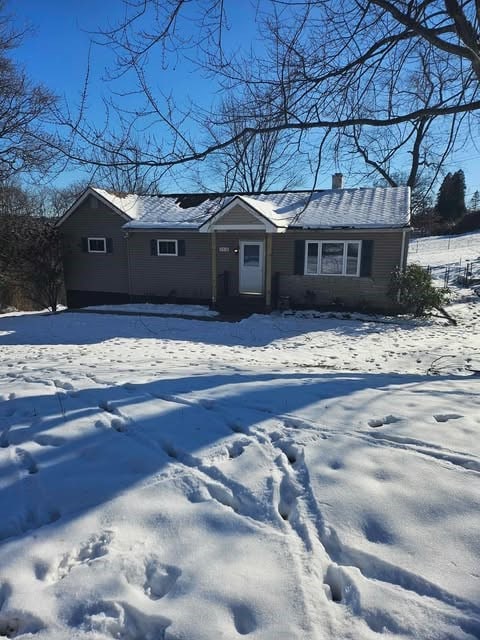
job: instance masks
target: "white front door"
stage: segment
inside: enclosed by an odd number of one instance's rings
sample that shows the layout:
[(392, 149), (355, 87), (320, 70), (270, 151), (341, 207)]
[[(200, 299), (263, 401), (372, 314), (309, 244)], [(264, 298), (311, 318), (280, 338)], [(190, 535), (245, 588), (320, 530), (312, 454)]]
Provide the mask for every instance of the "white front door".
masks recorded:
[(240, 294), (263, 294), (264, 288), (264, 245), (263, 241), (240, 241), (239, 264), (239, 290)]

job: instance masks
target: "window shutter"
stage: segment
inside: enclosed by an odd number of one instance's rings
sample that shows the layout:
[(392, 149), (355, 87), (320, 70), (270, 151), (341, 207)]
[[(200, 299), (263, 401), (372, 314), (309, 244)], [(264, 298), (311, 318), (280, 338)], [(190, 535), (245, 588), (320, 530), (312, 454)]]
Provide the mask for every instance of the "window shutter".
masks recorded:
[(361, 248), (361, 254), (360, 277), (371, 277), (372, 273), (372, 266), (374, 242), (373, 240), (363, 240)]
[(81, 244), (82, 252), (88, 252), (88, 239), (89, 238), (83, 237), (81, 239)]
[(185, 240), (183, 239), (181, 239), (177, 241), (178, 252), (178, 256), (184, 256), (186, 255), (185, 250)]
[(152, 257), (157, 255), (157, 242), (155, 239), (151, 239), (150, 242), (150, 249)]
[(106, 252), (109, 253), (113, 253), (113, 242), (112, 238), (106, 238)]
[(295, 240), (294, 259), (294, 275), (304, 275), (305, 253), (305, 240)]

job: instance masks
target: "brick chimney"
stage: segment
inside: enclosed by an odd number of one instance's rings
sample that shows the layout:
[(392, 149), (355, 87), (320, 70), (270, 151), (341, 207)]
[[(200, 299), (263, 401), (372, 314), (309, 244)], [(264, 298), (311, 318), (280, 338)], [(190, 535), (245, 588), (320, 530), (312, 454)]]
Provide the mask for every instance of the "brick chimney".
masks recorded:
[(341, 173), (336, 173), (332, 175), (332, 189), (343, 189), (343, 174)]

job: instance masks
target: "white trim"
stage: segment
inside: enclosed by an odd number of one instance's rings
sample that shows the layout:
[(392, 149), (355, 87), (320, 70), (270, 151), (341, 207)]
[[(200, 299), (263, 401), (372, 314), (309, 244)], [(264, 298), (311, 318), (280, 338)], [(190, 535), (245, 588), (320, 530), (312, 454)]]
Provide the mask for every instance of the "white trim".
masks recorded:
[(88, 187), (75, 201), (59, 219), (55, 224), (55, 226), (59, 226), (63, 224), (89, 196), (93, 196), (109, 207), (112, 211), (128, 222), (133, 220), (133, 219), (100, 194), (92, 187)]
[[(99, 253), (103, 254), (107, 253), (106, 237), (88, 237), (87, 240), (87, 252), (90, 253)], [(92, 250), (90, 247), (90, 242), (93, 241), (103, 241), (104, 249), (102, 250)]]
[[(198, 230), (201, 234), (211, 232), (214, 228), (217, 230), (237, 230), (241, 231), (250, 230), (258, 230), (270, 232), (276, 232), (278, 228), (260, 212), (248, 203), (243, 200), (241, 196), (235, 195), (231, 201), (224, 206), (208, 220), (199, 226)], [(224, 216), (234, 207), (240, 205), (248, 213), (259, 221), (262, 225), (233, 225), (229, 224), (227, 225), (217, 224), (216, 221)]]
[[(353, 240), (349, 239), (345, 240), (330, 239), (328, 240), (305, 240), (304, 273), (305, 276), (342, 277), (359, 277), (360, 275), (361, 264), (362, 242), (361, 240)], [(342, 273), (325, 273), (321, 271), (322, 257), (322, 248), (324, 244), (342, 244), (344, 248), (343, 252)], [(357, 261), (357, 266), (356, 273), (347, 273), (347, 260), (348, 244), (354, 244), (358, 246)], [(308, 255), (308, 244), (314, 244), (318, 246), (317, 263), (317, 269), (316, 273), (307, 273)]]
[[(178, 240), (176, 239), (168, 239), (162, 238), (164, 239), (156, 239), (157, 255), (157, 256), (166, 257), (177, 257), (178, 255)], [(160, 242), (174, 243), (175, 247), (175, 253), (160, 253)]]
[(265, 226), (261, 225), (235, 224), (223, 225), (218, 224), (212, 225), (211, 230), (220, 231), (258, 231), (265, 234)]
[(407, 226), (410, 226), (411, 220), (411, 203), (412, 189), (411, 187), (407, 187), (407, 206), (408, 210), (407, 215)]

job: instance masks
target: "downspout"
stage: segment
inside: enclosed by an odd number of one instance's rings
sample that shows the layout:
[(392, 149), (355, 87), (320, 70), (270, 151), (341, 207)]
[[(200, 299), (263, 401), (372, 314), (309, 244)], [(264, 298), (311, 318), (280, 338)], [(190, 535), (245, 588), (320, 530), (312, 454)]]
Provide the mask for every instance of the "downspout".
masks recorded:
[(211, 298), (212, 302), (212, 308), (215, 308), (217, 300), (217, 270), (216, 239), (215, 230), (211, 229), (211, 273), (212, 283), (211, 281), (212, 289), (212, 294)]
[(266, 233), (266, 257), (265, 280), (266, 278), (265, 287), (266, 292), (265, 301), (265, 305), (267, 309), (271, 309), (271, 290), (272, 254), (272, 233)]
[(128, 231), (125, 234), (126, 247), (127, 261), (127, 280), (128, 296), (129, 302), (132, 302), (131, 295), (131, 279), (130, 256), (130, 246), (129, 239), (130, 235)]
[[(402, 235), (401, 251), (400, 262), (400, 271), (402, 274), (405, 270), (406, 266), (405, 262), (406, 254), (406, 242), (407, 230), (403, 228)], [(400, 303), (400, 288), (397, 293), (397, 302)]]
[(402, 239), (401, 252), (400, 267), (402, 272), (405, 271), (406, 264), (405, 263), (406, 254), (405, 250), (406, 246), (406, 240), (407, 230), (404, 229), (402, 232)]

